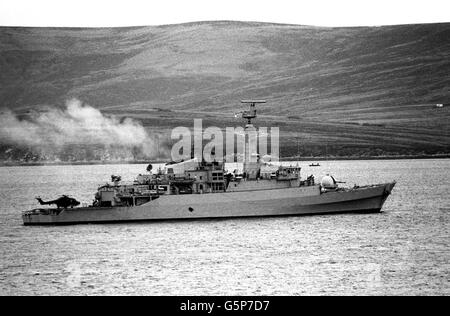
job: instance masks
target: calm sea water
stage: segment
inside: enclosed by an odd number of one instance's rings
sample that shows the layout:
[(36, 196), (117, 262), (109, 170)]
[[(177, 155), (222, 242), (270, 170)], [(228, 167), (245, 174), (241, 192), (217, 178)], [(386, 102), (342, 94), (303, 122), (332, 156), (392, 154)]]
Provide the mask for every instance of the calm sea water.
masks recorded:
[(383, 214), (312, 216), (273, 218), (96, 225), (84, 225), (53, 227), (23, 227), (20, 211), (36, 207), (34, 197), (38, 195), (46, 199), (69, 193), (83, 202), (91, 202), (97, 186), (109, 180), (111, 174), (121, 174), (124, 180), (131, 180), (145, 169), (145, 165), (47, 166), (39, 167), (0, 167), (0, 294), (27, 295), (66, 294), (81, 295), (118, 294), (175, 295), (317, 295), (429, 294), (450, 295), (450, 160), (393, 160), (389, 161), (322, 161), (320, 167), (308, 168), (309, 162), (301, 162), (303, 176), (315, 174), (317, 179), (328, 172), (349, 185), (386, 182), (395, 179), (398, 183), (385, 205)]

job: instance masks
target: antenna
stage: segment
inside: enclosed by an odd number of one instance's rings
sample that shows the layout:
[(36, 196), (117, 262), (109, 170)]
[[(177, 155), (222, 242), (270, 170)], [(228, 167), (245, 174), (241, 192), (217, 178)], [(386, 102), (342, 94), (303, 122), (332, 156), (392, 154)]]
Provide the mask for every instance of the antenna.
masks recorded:
[(249, 104), (249, 110), (247, 111), (242, 111), (242, 117), (243, 119), (247, 119), (248, 123), (248, 125), (251, 125), (251, 120), (257, 117), (256, 112), (256, 104), (265, 103), (266, 103), (266, 100), (241, 100), (241, 103), (245, 104)]

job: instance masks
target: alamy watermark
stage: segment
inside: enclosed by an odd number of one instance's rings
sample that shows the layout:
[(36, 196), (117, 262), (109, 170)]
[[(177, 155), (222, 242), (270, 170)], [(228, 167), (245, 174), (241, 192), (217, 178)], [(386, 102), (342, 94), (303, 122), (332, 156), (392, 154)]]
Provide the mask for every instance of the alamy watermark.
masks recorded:
[(256, 162), (260, 159), (268, 158), (271, 161), (279, 161), (279, 127), (259, 127), (257, 130), (253, 125), (249, 124), (245, 127), (227, 127), (223, 129), (213, 126), (203, 129), (203, 123), (201, 119), (194, 119), (194, 126), (193, 131), (187, 127), (180, 126), (173, 129), (171, 135), (171, 140), (179, 140), (172, 146), (171, 153), (171, 157), (173, 161), (178, 161), (190, 159), (194, 157), (207, 162)]

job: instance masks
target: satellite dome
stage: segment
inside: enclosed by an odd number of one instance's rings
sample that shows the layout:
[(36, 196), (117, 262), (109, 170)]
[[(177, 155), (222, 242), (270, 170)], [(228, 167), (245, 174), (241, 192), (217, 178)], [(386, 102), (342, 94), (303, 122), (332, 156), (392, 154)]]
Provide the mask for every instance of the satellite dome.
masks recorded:
[(333, 189), (337, 188), (337, 184), (336, 181), (333, 176), (327, 175), (322, 178), (321, 183), (322, 187), (326, 189)]
[(266, 155), (268, 154), (264, 155), (261, 157), (261, 161), (264, 163), (268, 163), (272, 161), (272, 156), (270, 155)]

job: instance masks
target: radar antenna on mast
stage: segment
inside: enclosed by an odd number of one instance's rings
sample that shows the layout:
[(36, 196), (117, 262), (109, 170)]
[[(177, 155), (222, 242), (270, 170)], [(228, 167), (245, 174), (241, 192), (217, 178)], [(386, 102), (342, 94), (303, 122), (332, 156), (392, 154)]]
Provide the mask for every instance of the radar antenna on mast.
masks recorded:
[(251, 125), (251, 120), (257, 117), (256, 112), (256, 104), (265, 103), (266, 103), (266, 100), (241, 100), (241, 103), (245, 104), (249, 104), (249, 110), (247, 111), (242, 111), (242, 117), (243, 119), (247, 119), (248, 123), (248, 125)]

